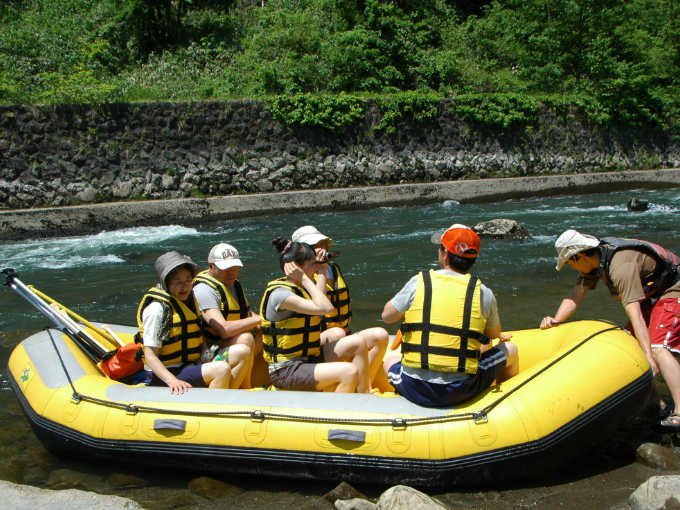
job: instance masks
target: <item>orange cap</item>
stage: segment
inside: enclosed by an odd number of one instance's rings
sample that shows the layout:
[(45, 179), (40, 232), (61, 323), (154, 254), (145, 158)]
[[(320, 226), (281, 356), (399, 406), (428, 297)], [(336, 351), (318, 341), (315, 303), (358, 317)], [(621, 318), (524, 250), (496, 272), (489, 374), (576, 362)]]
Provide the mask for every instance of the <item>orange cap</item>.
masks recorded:
[(480, 250), (480, 238), (472, 228), (459, 224), (455, 224), (450, 227), (441, 235), (440, 242), (446, 249), (449, 252), (455, 255), (466, 258), (476, 258)]

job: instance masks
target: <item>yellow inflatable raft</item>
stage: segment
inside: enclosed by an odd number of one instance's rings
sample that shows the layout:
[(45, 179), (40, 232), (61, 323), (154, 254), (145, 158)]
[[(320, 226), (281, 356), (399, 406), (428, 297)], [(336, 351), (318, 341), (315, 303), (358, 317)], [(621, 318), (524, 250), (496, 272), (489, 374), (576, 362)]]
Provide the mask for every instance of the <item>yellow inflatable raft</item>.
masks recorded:
[[(617, 326), (601, 321), (570, 322), (548, 330), (525, 330), (511, 332), (519, 350), (520, 374), (492, 388), (461, 407), (438, 409), (418, 407), (400, 396), (298, 392), (290, 391), (192, 389), (183, 395), (172, 395), (165, 387), (130, 386), (107, 378), (69, 333), (54, 329), (46, 329), (20, 342), (9, 358), (9, 380), (28, 418), (40, 439), (56, 453), (164, 466), (192, 467), (245, 474), (298, 477), (442, 487), (541, 476), (605, 439), (616, 426), (638, 411), (648, 394), (652, 378), (650, 368), (635, 339)], [(123, 340), (130, 341), (136, 329), (123, 326), (111, 326)]]

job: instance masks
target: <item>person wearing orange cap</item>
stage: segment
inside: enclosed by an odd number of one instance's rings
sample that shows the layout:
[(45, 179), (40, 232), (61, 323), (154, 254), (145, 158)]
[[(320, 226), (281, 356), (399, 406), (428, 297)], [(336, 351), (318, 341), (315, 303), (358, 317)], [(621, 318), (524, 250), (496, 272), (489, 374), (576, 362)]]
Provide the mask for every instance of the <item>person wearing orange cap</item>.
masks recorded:
[[(406, 284), (384, 307), (382, 318), (387, 324), (402, 321), (400, 329), (402, 341), (400, 361), (386, 362), (389, 381), (398, 393), (417, 404), (430, 407), (452, 406), (471, 399), (489, 387), (494, 381), (503, 382), (518, 373), (518, 351), (516, 345), (509, 341), (510, 335), (503, 335), (495, 296), (477, 277), (468, 273), (480, 252), (480, 240), (476, 233), (466, 225), (454, 224), (442, 233), (435, 233), (430, 240), (439, 246), (438, 257), (440, 269), (421, 272), (410, 279)], [(502, 342), (491, 348), (491, 340), (497, 338)]]
[(673, 406), (664, 405), (667, 409), (661, 409), (663, 415), (661, 425), (675, 429), (680, 428), (680, 373), (680, 365), (675, 356), (680, 355), (680, 257), (663, 247), (647, 241), (612, 237), (599, 238), (570, 229), (564, 232), (556, 239), (555, 246), (558, 256), (556, 270), (561, 270), (566, 264), (579, 273), (577, 282), (567, 297), (562, 300), (554, 316), (545, 316), (539, 326), (544, 329), (556, 326), (568, 319), (576, 310), (588, 291), (594, 289), (600, 279), (604, 281), (613, 297), (621, 303), (629, 319), (628, 329), (634, 334), (649, 363), (654, 375), (661, 373), (668, 387), (674, 402)]

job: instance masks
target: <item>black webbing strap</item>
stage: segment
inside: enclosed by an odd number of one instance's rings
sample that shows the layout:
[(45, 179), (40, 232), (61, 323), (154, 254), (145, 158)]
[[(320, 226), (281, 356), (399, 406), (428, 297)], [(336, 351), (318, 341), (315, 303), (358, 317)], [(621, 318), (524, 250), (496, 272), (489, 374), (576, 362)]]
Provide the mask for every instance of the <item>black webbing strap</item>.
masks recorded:
[(224, 317), (226, 318), (228, 313), (228, 300), (222, 285), (218, 285), (208, 277), (203, 275), (199, 275), (194, 278), (196, 282), (204, 283), (216, 291), (217, 291), (220, 296), (220, 301), (224, 308), (223, 308), (222, 312)]
[(423, 329), (421, 333), (421, 346), (423, 350), (421, 352), (421, 368), (425, 369), (429, 369), (429, 335), (431, 328), (431, 316), (432, 294), (432, 284), (429, 271), (422, 271), (422, 275), (424, 286), (424, 297), (422, 319)]
[(234, 284), (234, 288), (236, 292), (237, 296), (236, 297), (239, 305), (240, 313), (240, 318), (243, 319), (248, 317), (248, 307), (242, 287), (239, 281), (235, 279)]
[(472, 304), (476, 283), (478, 279), (475, 275), (471, 275), (467, 286), (464, 305), (462, 328), (462, 333), (460, 337), (460, 350), (461, 354), (459, 358), (458, 371), (461, 372), (465, 372), (466, 361), (467, 357), (466, 355), (468, 343), (468, 339), (470, 335), (470, 325)]
[(170, 299), (173, 307), (179, 316), (181, 321), (181, 329), (180, 340), (181, 344), (180, 349), (181, 349), (180, 354), (181, 352), (182, 363), (188, 363), (188, 324), (184, 313), (179, 304), (175, 298), (171, 296)]

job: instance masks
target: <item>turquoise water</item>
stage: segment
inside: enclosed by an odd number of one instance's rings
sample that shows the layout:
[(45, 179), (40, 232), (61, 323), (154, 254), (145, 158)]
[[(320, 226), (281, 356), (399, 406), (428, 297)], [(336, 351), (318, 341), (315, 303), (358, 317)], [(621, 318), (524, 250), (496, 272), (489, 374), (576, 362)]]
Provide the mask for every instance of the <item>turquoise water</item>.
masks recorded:
[[(229, 242), (238, 248), (245, 266), (240, 277), (252, 306), (257, 307), (267, 281), (279, 275), (278, 257), (269, 241), (277, 235), (289, 236), (296, 227), (311, 223), (335, 240), (335, 249), (341, 252), (339, 262), (350, 285), (354, 313), (353, 330), (379, 324), (382, 307), (416, 271), (436, 266), (436, 247), (428, 242), (432, 232), (454, 223), (473, 224), (495, 218), (517, 219), (534, 237), (521, 241), (483, 240), (481, 254), (474, 270), (496, 294), (505, 331), (536, 327), (544, 315), (552, 314), (576, 278), (569, 267), (558, 273), (555, 269), (554, 239), (565, 229), (572, 228), (598, 236), (614, 235), (643, 238), (660, 244), (680, 254), (677, 226), (680, 218), (680, 187), (666, 190), (636, 190), (603, 194), (533, 198), (481, 204), (462, 204), (452, 201), (419, 207), (384, 207), (369, 211), (309, 213), (267, 216), (208, 223), (199, 227), (167, 226), (112, 230), (89, 236), (24, 241), (0, 245), (0, 267), (13, 267), (25, 283), (31, 284), (91, 320), (132, 325), (140, 296), (156, 280), (153, 262), (158, 255), (173, 248), (189, 255), (203, 267), (210, 247), (218, 242)], [(89, 470), (93, 467), (51, 459), (47, 468), (36, 468), (34, 458), (44, 453), (22, 417), (6, 380), (6, 361), (13, 346), (30, 333), (49, 325), (31, 306), (6, 287), (0, 293), (0, 426), (0, 452), (16, 470), (0, 473), (0, 477), (44, 486), (55, 467)], [(602, 286), (587, 296), (575, 318), (605, 318), (623, 324), (626, 315)], [(274, 501), (290, 500), (299, 487), (281, 484), (264, 495)], [(127, 494), (105, 483), (111, 472), (100, 466), (97, 481), (88, 482), (90, 489)], [(650, 210), (640, 213), (627, 212), (626, 203), (631, 196), (651, 202)], [(326, 484), (311, 489), (321, 494)], [(242, 482), (241, 490), (250, 490), (247, 482)], [(184, 487), (172, 486), (172, 490), (186, 491)], [(187, 484), (182, 477), (177, 484)]]

